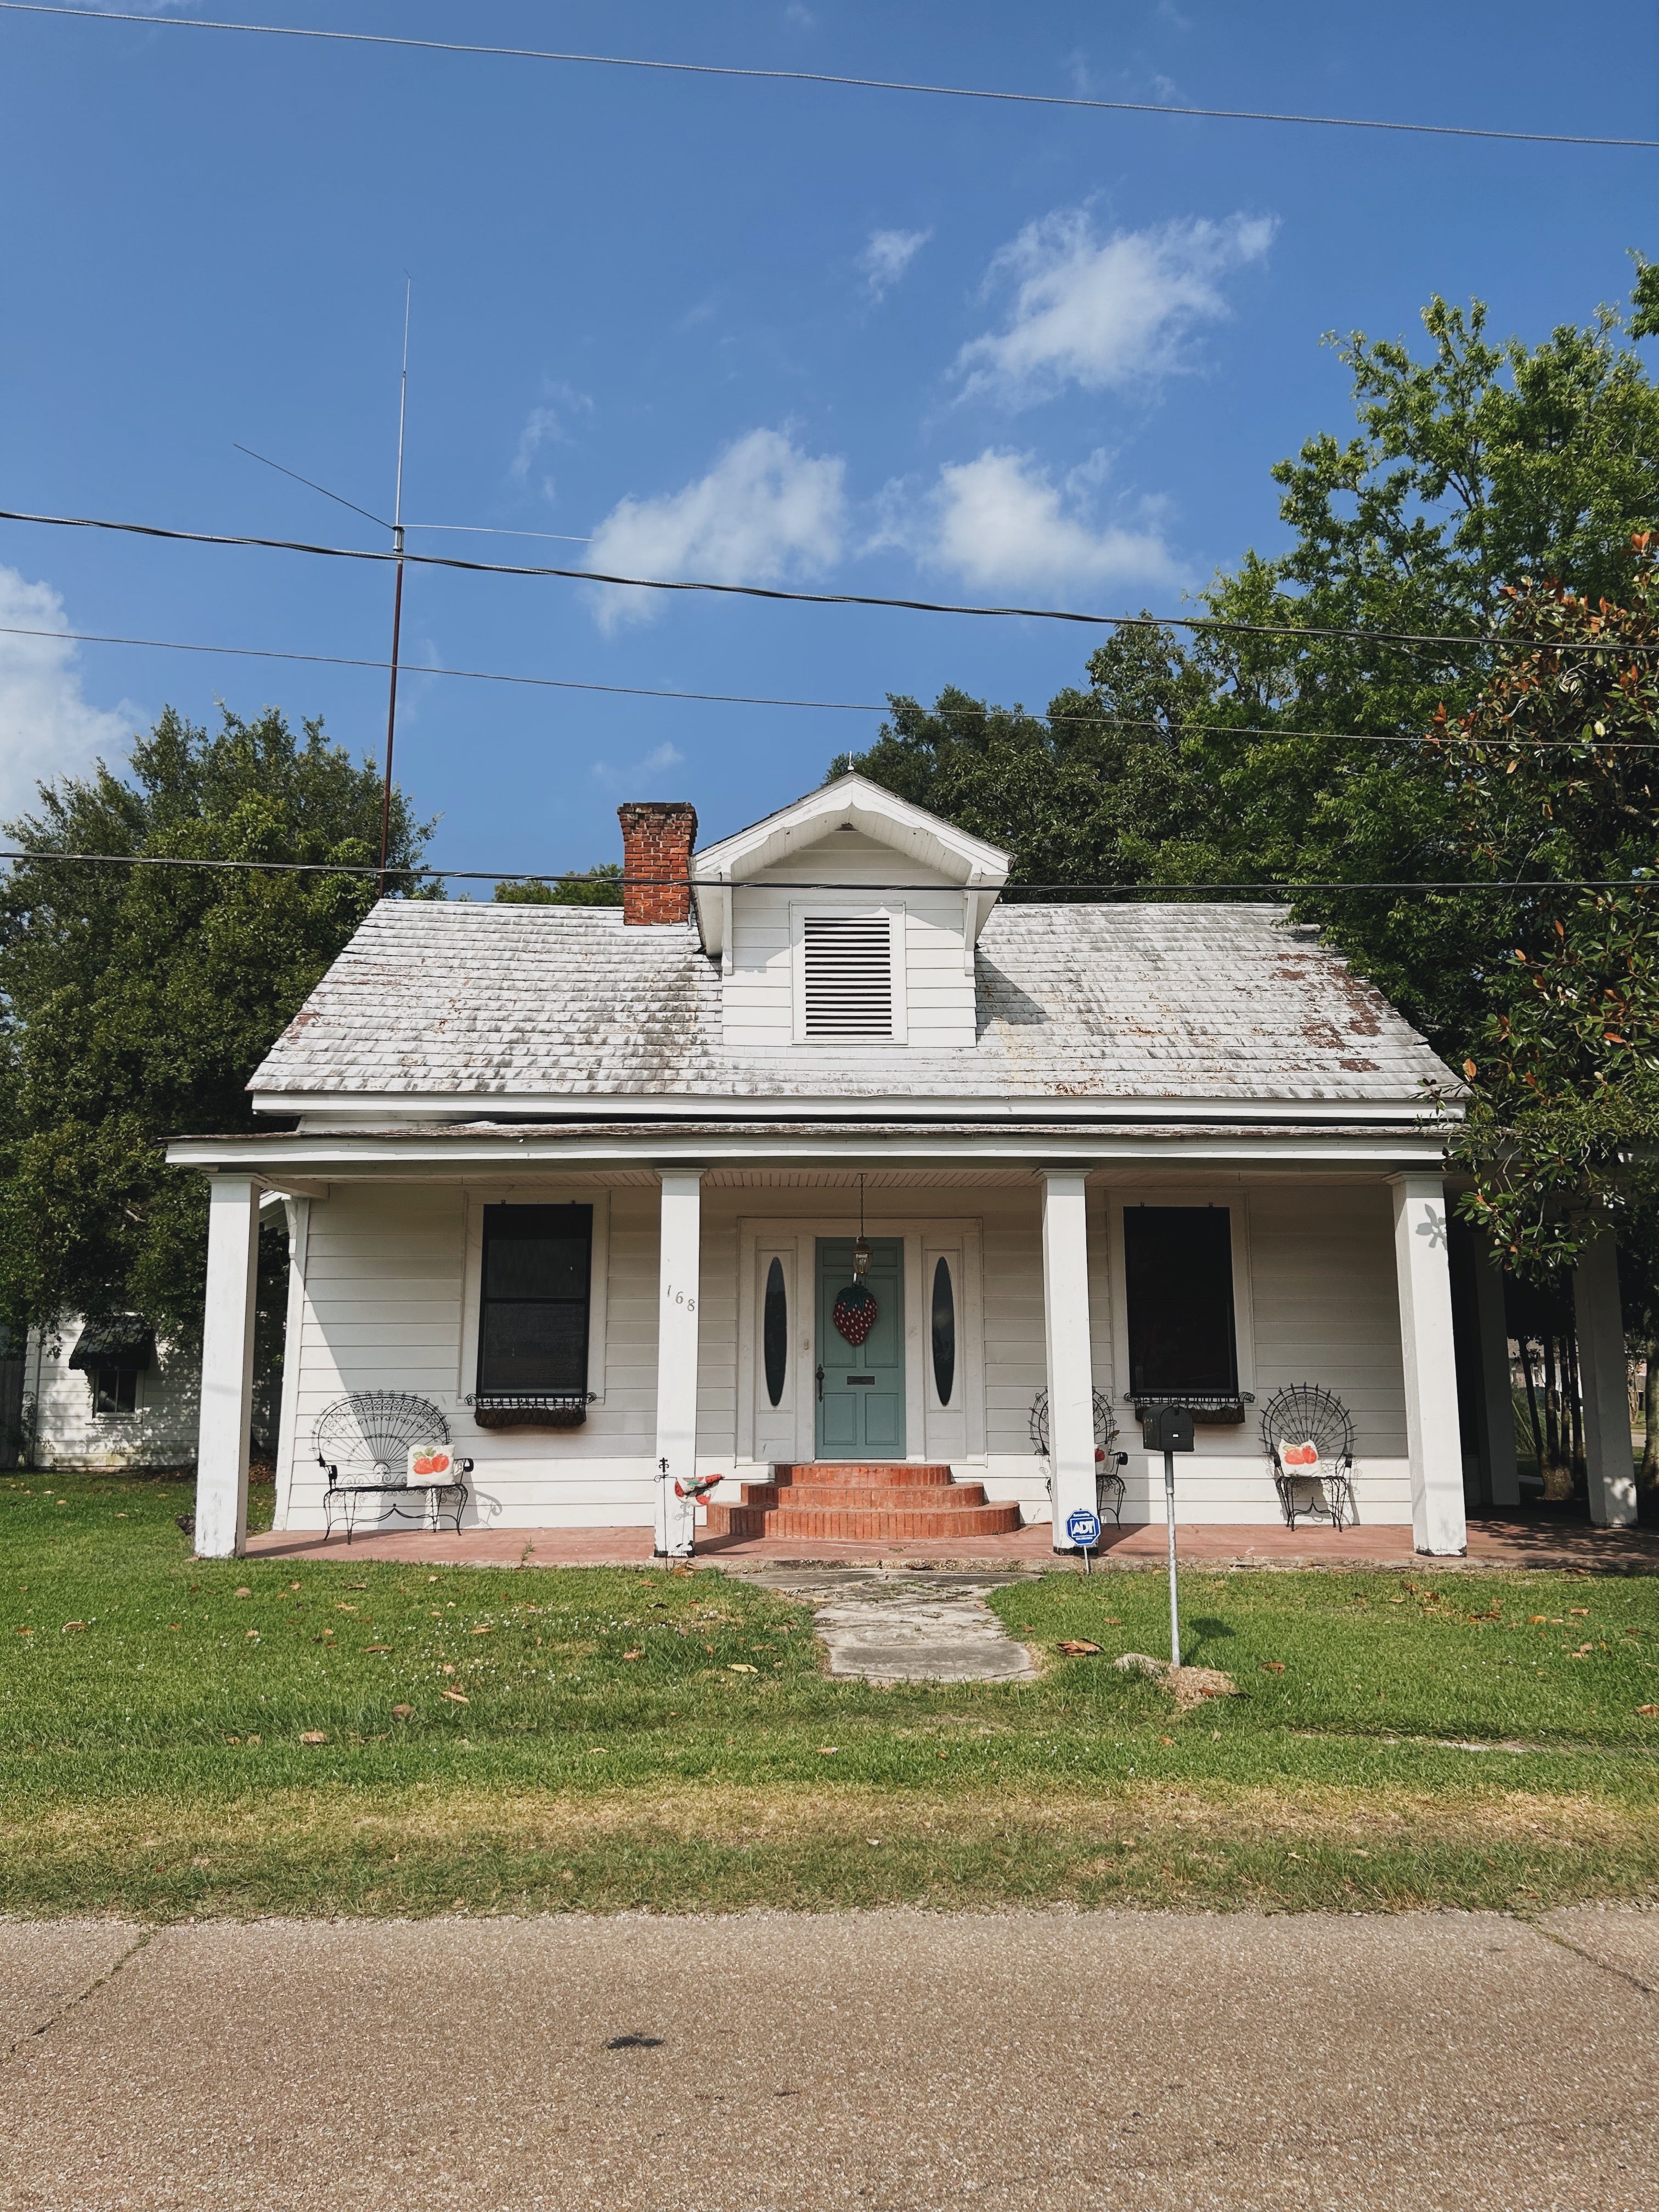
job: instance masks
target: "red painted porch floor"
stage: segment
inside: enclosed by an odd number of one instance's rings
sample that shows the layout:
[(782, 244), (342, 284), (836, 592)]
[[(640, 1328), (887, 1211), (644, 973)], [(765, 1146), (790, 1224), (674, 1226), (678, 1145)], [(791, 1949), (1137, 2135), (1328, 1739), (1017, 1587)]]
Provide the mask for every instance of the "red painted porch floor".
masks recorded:
[[(652, 1532), (639, 1527), (400, 1532), (358, 1536), (349, 1547), (339, 1533), (326, 1541), (316, 1532), (265, 1533), (248, 1538), (248, 1556), (285, 1559), (382, 1560), (433, 1565), (633, 1565), (652, 1563)], [(1081, 1571), (1081, 1560), (1053, 1553), (1050, 1528), (1044, 1522), (1005, 1535), (953, 1540), (872, 1542), (698, 1536), (696, 1564), (740, 1571), (745, 1565), (846, 1565), (1036, 1570), (1056, 1565)], [(1256, 1524), (1177, 1524), (1181, 1558), (1188, 1566), (1409, 1568), (1431, 1565), (1414, 1555), (1408, 1528), (1296, 1528)], [(1517, 1517), (1472, 1522), (1467, 1560), (1435, 1559), (1433, 1572), (1462, 1565), (1474, 1568), (1540, 1567), (1659, 1573), (1659, 1529), (1604, 1530), (1577, 1522)], [(1160, 1522), (1108, 1528), (1096, 1563), (1102, 1568), (1154, 1568), (1165, 1559), (1165, 1527)]]

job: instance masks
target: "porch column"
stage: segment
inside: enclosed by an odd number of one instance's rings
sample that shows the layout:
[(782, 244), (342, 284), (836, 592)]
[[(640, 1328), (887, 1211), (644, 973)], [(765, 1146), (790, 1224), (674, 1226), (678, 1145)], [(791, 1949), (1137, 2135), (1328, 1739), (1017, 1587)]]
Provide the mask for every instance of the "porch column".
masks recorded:
[(1446, 1197), (1440, 1175), (1412, 1173), (1393, 1176), (1395, 1240), (1415, 1551), (1427, 1555), (1459, 1555), (1466, 1551), (1467, 1540), (1450, 1289)]
[(1093, 1394), (1085, 1174), (1079, 1170), (1043, 1169), (1042, 1241), (1044, 1310), (1054, 1550), (1071, 1550), (1065, 1535), (1066, 1517), (1073, 1510), (1097, 1509)]
[(260, 1186), (246, 1175), (216, 1174), (210, 1177), (194, 1542), (198, 1557), (238, 1558), (245, 1553), (250, 1437)]
[(1518, 1466), (1510, 1378), (1503, 1274), (1485, 1238), (1475, 1237), (1474, 1270), (1491, 1502), (1494, 1507), (1515, 1507), (1519, 1502)]
[(1618, 1276), (1616, 1240), (1611, 1229), (1604, 1228), (1584, 1249), (1573, 1271), (1574, 1314), (1578, 1351), (1590, 1515), (1596, 1525), (1613, 1527), (1634, 1526), (1638, 1516), (1630, 1419), (1626, 1344)]
[(701, 1170), (661, 1170), (659, 1322), (655, 1458), (658, 1480), (654, 1550), (657, 1557), (684, 1557), (691, 1553), (694, 1522), (694, 1502), (674, 1496), (674, 1483), (695, 1474), (698, 1377)]

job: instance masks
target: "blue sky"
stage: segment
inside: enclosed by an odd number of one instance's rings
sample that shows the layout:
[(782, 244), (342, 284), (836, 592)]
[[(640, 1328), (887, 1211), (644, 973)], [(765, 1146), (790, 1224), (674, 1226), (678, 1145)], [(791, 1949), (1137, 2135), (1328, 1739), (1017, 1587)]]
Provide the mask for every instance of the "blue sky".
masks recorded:
[[(1650, 155), (1003, 106), (0, 15), (0, 506), (380, 545), (385, 533), (235, 453), (240, 439), (382, 514), (391, 504), (404, 270), (415, 283), (405, 510), (410, 520), (566, 534), (590, 544), (411, 532), (410, 544), (680, 574), (1115, 610), (1170, 606), (1247, 549), (1281, 543), (1268, 468), (1316, 429), (1348, 424), (1345, 372), (1318, 340), (1330, 328), (1406, 335), (1431, 292), (1486, 297), (1497, 327), (1534, 337), (1628, 292), (1627, 246), (1659, 253)], [(1655, 9), (1612, 0), (1582, 39), (1554, 3), (1191, 0), (705, 0), (695, 9), (659, 0), (250, 0), (247, 9), (152, 8), (435, 37), (1133, 98), (1659, 137)], [(712, 839), (816, 785), (832, 752), (869, 742), (878, 717), (526, 690), (414, 674), (402, 695), (399, 773), (453, 866), (553, 869), (616, 856), (619, 799), (690, 798)], [(1080, 675), (1089, 635), (1042, 623), (606, 594), (595, 586), (411, 572), (404, 645), (410, 663), (641, 685), (870, 702), (944, 684), (1035, 706)], [(272, 553), (185, 548), (0, 524), (0, 623), (383, 657), (390, 624), (387, 575)], [(15, 811), (41, 773), (81, 769), (169, 702), (197, 720), (276, 702), (362, 751), (384, 741), (381, 676), (0, 636), (0, 808)]]

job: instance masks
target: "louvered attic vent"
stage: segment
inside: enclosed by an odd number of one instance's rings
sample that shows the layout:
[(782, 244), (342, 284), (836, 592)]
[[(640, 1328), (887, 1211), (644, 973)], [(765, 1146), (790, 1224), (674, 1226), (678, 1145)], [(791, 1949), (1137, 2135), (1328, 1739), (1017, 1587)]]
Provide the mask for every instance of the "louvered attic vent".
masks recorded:
[(891, 927), (887, 916), (821, 915), (804, 918), (805, 1036), (808, 1041), (890, 1039), (894, 1033)]

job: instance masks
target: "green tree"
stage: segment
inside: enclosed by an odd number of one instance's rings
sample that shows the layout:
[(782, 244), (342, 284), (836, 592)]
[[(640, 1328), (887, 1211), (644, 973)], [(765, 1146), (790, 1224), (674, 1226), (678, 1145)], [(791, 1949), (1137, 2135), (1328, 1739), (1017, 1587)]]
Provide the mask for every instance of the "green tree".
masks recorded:
[[(1536, 889), (1493, 895), (1495, 953), (1482, 977), (1486, 1009), (1462, 1066), (1471, 1091), (1468, 1118), (1453, 1152), (1478, 1178), (1463, 1209), (1488, 1230), (1510, 1267), (1534, 1276), (1573, 1258), (1593, 1221), (1628, 1216), (1633, 1195), (1656, 1187), (1650, 1154), (1659, 1132), (1659, 578), (1643, 537), (1620, 605), (1539, 586), (1511, 593), (1506, 626), (1510, 642), (1474, 707), (1455, 724), (1442, 719), (1427, 750), (1444, 764), (1463, 872), (1498, 884), (1525, 879)], [(1553, 887), (1587, 878), (1606, 885), (1579, 892)]]
[(544, 903), (570, 906), (621, 906), (623, 900), (621, 863), (602, 863), (576, 875), (554, 884), (532, 880), (498, 882), (492, 895), (495, 902)]
[[(134, 1308), (176, 1340), (199, 1334), (206, 1194), (201, 1179), (166, 1168), (161, 1145), (168, 1135), (251, 1130), (247, 1079), (375, 899), (374, 876), (40, 861), (16, 862), (0, 890), (0, 1316), (53, 1324), (66, 1313)], [(101, 763), (88, 775), (42, 785), (37, 811), (4, 826), (8, 841), (34, 852), (121, 855), (149, 861), (225, 860), (371, 866), (379, 856), (380, 783), (373, 764), (356, 763), (311, 721), (298, 739), (276, 709), (248, 723), (228, 711), (213, 735), (168, 711), (134, 746), (125, 775)], [(394, 870), (417, 865), (426, 834), (394, 793), (390, 852)]]

